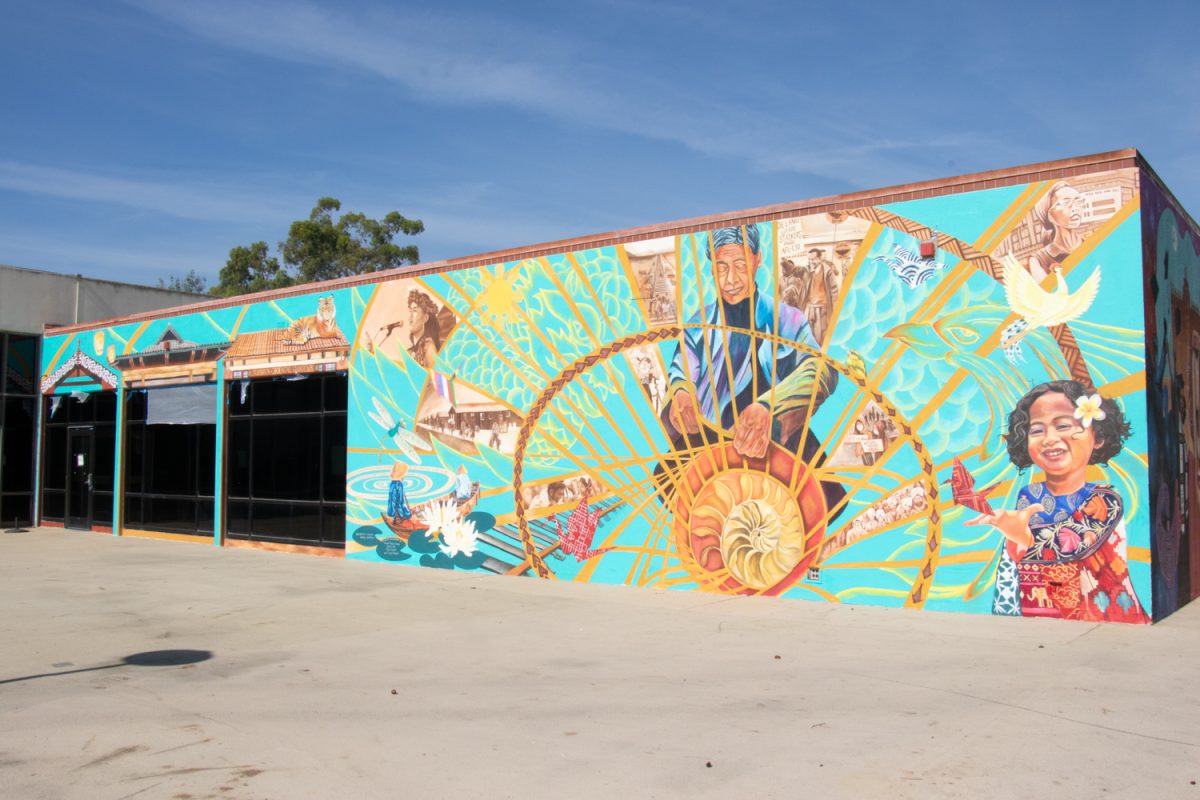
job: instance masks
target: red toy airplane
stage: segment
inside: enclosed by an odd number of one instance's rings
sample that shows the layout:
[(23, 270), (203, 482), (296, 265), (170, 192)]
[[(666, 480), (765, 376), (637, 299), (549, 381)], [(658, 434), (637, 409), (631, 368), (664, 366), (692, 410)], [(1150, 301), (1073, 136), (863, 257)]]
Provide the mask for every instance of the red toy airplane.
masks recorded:
[(960, 458), (955, 456), (951, 478), (943, 483), (951, 484), (954, 502), (983, 514), (991, 515), (993, 511), (985, 496), (996, 488), (996, 484), (978, 492), (974, 489), (975, 479), (963, 464)]

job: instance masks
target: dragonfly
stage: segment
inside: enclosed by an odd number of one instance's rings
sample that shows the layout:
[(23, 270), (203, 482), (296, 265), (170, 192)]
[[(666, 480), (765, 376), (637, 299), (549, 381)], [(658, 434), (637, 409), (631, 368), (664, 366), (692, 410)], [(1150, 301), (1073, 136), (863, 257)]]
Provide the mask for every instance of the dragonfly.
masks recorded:
[(386, 431), (380, 439), (380, 449), (386, 439), (390, 437), (402, 454), (414, 463), (421, 463), (416, 449), (428, 449), (429, 444), (411, 431), (405, 428), (403, 421), (396, 421), (376, 396), (371, 398), (375, 411), (368, 410), (369, 417)]

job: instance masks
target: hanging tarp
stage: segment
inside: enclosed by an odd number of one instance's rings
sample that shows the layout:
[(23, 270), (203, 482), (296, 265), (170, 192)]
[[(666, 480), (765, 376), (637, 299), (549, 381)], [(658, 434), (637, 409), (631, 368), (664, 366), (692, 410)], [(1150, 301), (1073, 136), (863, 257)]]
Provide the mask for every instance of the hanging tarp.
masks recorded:
[(215, 384), (189, 385), (156, 388), (147, 390), (147, 424), (167, 425), (216, 424), (217, 388)]

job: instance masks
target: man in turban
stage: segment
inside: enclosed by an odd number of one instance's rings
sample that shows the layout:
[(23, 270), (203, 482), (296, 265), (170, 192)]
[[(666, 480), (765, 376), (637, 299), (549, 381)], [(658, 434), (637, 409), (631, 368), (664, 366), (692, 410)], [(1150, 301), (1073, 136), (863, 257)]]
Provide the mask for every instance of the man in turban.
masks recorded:
[[(745, 457), (763, 457), (772, 439), (811, 463), (821, 447), (811, 432), (801, 441), (805, 420), (836, 388), (837, 373), (791, 341), (816, 350), (818, 345), (804, 311), (758, 292), (755, 278), (762, 259), (758, 224), (741, 227), (727, 227), (712, 231), (710, 257), (719, 299), (704, 309), (703, 321), (720, 329), (686, 327), (668, 372), (668, 406), (664, 415), (675, 446), (700, 447), (714, 439), (701, 433), (702, 424), (732, 432), (734, 449)], [(825, 483), (823, 487), (831, 509), (845, 494), (839, 484)], [(783, 342), (752, 336), (753, 331), (780, 337)]]

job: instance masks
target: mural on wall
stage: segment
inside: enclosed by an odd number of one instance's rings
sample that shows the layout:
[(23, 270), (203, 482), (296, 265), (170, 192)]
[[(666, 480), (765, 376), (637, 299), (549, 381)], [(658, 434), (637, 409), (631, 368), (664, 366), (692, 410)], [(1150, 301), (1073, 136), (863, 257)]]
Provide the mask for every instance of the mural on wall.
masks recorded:
[(1151, 180), (1144, 185), (1144, 256), (1147, 269), (1147, 396), (1150, 414), (1152, 496), (1147, 499), (1154, 511), (1154, 606), (1156, 615), (1169, 613), (1200, 594), (1200, 541), (1189, 529), (1200, 511), (1195, 482), (1200, 466), (1200, 410), (1197, 406), (1200, 358), (1200, 232), (1174, 200)]
[(1137, 174), (1130, 170), (925, 201), (700, 231), (679, 236), (402, 280), (352, 290), (367, 322), (352, 360), (351, 405), (385, 404), (391, 423), (425, 438), (399, 481), (408, 503), (441, 504), (396, 534), (388, 499), (395, 486), (389, 459), (404, 458), (399, 448), (379, 445), (382, 424), (351, 414), (349, 466), (355, 499), (348, 516), (348, 557), (574, 580), (1045, 616), (1144, 622), (1149, 615), (1149, 543), (1142, 319), (1123, 299), (1140, 274)]
[(73, 390), (71, 381), (87, 382), (89, 390), (113, 390), (120, 374), (125, 389), (216, 382), (219, 361), (224, 364), (226, 377), (237, 379), (345, 370), (348, 344), (338, 325), (335, 297), (342, 291), (322, 296), (301, 296), (186, 315), (46, 338), (43, 360), (43, 394), (63, 394)]
[[(347, 558), (566, 580), (1035, 616), (1144, 622), (1158, 605), (1150, 597), (1150, 522), (1143, 316), (1128, 299), (1141, 276), (1138, 171), (1124, 171), (685, 233), (681, 235), (364, 285), (107, 330), (92, 357), (127, 372), (170, 367), (178, 377), (220, 357), (227, 379), (329, 370), (348, 373), (346, 536)], [(63, 368), (78, 342), (47, 343), (44, 376)]]

